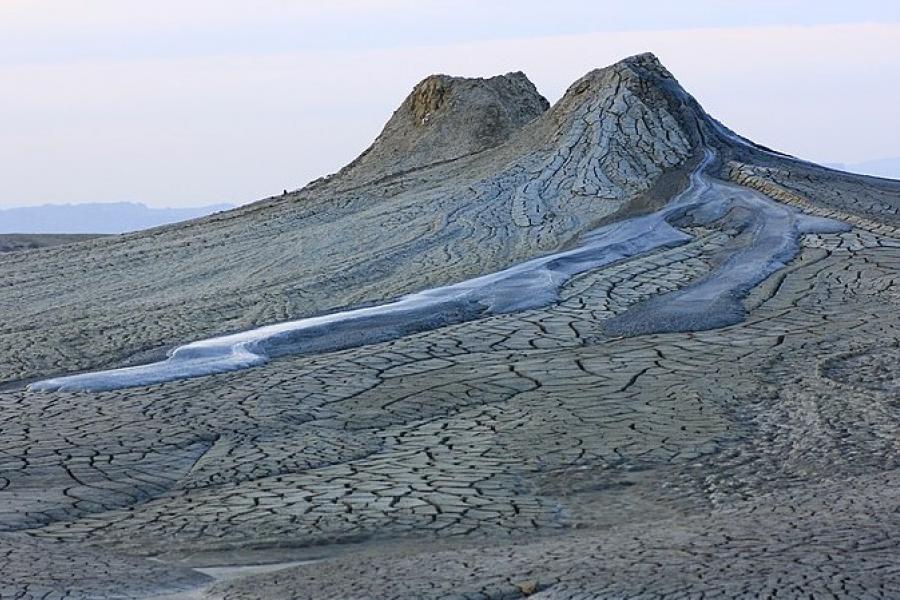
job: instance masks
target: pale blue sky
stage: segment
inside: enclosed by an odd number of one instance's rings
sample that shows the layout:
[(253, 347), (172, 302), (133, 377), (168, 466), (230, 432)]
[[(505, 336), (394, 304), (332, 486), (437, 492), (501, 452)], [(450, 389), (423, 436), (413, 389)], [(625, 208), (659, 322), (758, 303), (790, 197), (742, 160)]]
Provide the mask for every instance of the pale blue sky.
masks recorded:
[(900, 155), (900, 2), (724, 1), (473, 1), (351, 0), (326, 2), (216, 1), (3, 0), (0, 4), (0, 125), (5, 143), (0, 145), (1, 207), (44, 203), (130, 200), (169, 206), (251, 201), (334, 171), (364, 149), (412, 86), (431, 72), (484, 76), (512, 70), (524, 70), (552, 102), (583, 72), (640, 51), (653, 50), (708, 110), (733, 128), (757, 141), (817, 161), (855, 162)]

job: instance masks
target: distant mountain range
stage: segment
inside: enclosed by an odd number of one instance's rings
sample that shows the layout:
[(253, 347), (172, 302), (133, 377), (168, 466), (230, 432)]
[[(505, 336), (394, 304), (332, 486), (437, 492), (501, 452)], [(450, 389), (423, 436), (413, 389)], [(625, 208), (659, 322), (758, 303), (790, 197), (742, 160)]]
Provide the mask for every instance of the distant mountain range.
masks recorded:
[(177, 208), (155, 208), (140, 203), (126, 202), (109, 203), (57, 204), (0, 209), (0, 233), (52, 234), (80, 234), (84, 233), (105, 234), (123, 233), (191, 219), (234, 208), (231, 204), (217, 204), (199, 207)]
[(893, 179), (900, 179), (900, 156), (896, 157), (892, 157), (870, 160), (858, 163), (825, 163), (826, 166), (845, 171), (867, 175)]

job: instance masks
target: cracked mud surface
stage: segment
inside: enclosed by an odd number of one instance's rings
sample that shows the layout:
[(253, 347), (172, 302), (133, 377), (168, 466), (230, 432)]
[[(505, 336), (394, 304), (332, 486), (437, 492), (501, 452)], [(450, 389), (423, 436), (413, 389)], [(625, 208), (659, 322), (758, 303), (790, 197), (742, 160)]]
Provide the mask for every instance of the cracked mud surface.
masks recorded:
[[(721, 142), (722, 176), (811, 215), (840, 218), (853, 230), (802, 236), (799, 256), (749, 292), (746, 320), (717, 330), (611, 337), (605, 323), (641, 303), (692, 285), (720, 266), (743, 232), (729, 220), (685, 229), (694, 239), (574, 277), (561, 291), (559, 303), (540, 309), (484, 318), (353, 350), (279, 358), (259, 368), (142, 388), (95, 393), (0, 391), (0, 596), (14, 598), (894, 598), (900, 596), (900, 234), (887, 214), (899, 206), (900, 184), (849, 178)], [(49, 267), (60, 256), (52, 249), (0, 257), (4, 288), (1, 360), (7, 383), (125, 361), (131, 354), (175, 341), (310, 313), (329, 307), (387, 299), (415, 284), (503, 266), (537, 251), (564, 247), (572, 233), (645, 199), (654, 187), (628, 188), (628, 180), (615, 181), (618, 200), (572, 193), (595, 157), (564, 149), (550, 168), (544, 157), (514, 163), (538, 165), (554, 194), (539, 195), (540, 209), (519, 183), (518, 170), (478, 180), (499, 199), (477, 208), (435, 190), (432, 232), (412, 231), (413, 195), (362, 186), (353, 192), (374, 206), (361, 212), (379, 223), (396, 216), (397, 243), (350, 261), (340, 247), (351, 242), (329, 215), (351, 215), (350, 200), (261, 205), (233, 216), (68, 248), (67, 263)], [(477, 171), (484, 153), (399, 177), (420, 191), (453, 171)], [(273, 570), (216, 582), (195, 568), (275, 563)], [(591, 129), (601, 157), (616, 156), (622, 135)], [(289, 243), (317, 235), (336, 240), (330, 249), (311, 250), (308, 261)], [(554, 123), (582, 106), (577, 85), (552, 109)], [(652, 172), (676, 172), (691, 163), (674, 132), (673, 163)], [(622, 101), (682, 119), (652, 99), (657, 92)], [(237, 261), (254, 239), (248, 231), (271, 228), (271, 237)], [(606, 71), (585, 78), (589, 85), (631, 77)], [(512, 215), (554, 215), (521, 228)], [(353, 231), (361, 245), (374, 244), (374, 230)], [(235, 241), (235, 254), (216, 258), (215, 249)], [(529, 136), (548, 126), (543, 117), (525, 127)], [(696, 145), (695, 132), (679, 124), (678, 135)], [(513, 140), (485, 153), (512, 153)], [(345, 178), (321, 184), (326, 190), (349, 184)], [(322, 267), (314, 252), (335, 253)]]

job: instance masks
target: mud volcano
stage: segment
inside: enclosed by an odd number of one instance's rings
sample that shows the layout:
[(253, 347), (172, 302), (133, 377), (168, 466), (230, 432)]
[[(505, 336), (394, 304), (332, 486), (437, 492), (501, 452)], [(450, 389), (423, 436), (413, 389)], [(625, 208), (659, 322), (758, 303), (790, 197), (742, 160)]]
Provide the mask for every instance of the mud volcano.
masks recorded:
[(453, 598), (900, 597), (900, 469), (900, 416), (895, 379), (900, 343), (900, 182), (836, 172), (752, 143), (709, 116), (652, 54), (643, 54), (586, 74), (551, 107), (521, 72), (474, 80), (435, 74), (416, 86), (369, 149), (344, 169), (299, 190), (210, 217), (136, 233), (0, 255), (0, 596), (19, 598), (176, 598), (243, 599)]

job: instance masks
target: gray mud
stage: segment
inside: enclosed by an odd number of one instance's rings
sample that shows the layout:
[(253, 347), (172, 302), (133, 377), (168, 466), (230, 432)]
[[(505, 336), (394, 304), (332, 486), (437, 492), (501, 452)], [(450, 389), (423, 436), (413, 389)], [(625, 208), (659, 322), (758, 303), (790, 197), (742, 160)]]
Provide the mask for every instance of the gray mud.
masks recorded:
[(603, 226), (586, 235), (577, 248), (537, 258), (489, 275), (412, 294), (389, 303), (287, 322), (191, 343), (174, 349), (165, 360), (143, 365), (80, 374), (37, 381), (27, 387), (33, 391), (101, 391), (148, 385), (258, 366), (277, 356), (328, 352), (372, 344), (484, 317), (544, 307), (558, 300), (559, 289), (574, 276), (655, 250), (686, 243), (690, 236), (671, 226), (670, 221), (740, 230), (742, 241), (712, 274), (685, 289), (651, 299), (609, 321), (604, 330), (615, 336), (709, 329), (739, 322), (745, 316), (741, 300), (754, 286), (779, 269), (797, 254), (799, 234), (848, 231), (847, 225), (827, 219), (805, 217), (793, 209), (774, 202), (755, 191), (709, 178), (704, 172), (718, 158), (710, 148), (690, 176), (688, 186), (660, 211)]

